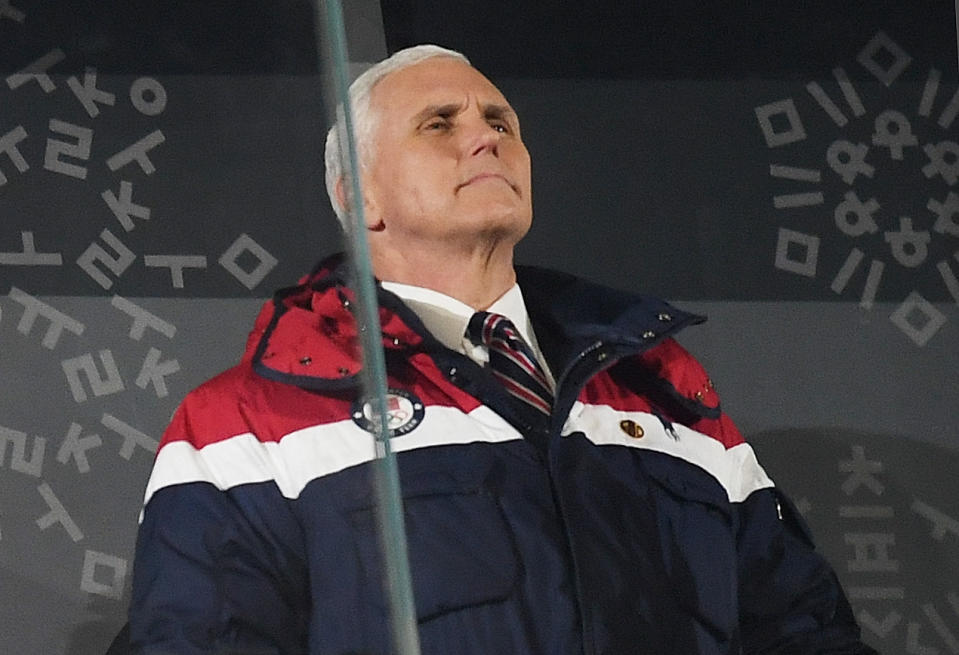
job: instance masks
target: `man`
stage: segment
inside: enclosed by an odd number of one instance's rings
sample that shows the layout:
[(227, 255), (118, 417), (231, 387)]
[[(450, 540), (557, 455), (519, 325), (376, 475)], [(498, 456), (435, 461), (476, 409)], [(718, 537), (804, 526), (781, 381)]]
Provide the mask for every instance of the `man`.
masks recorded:
[[(656, 300), (604, 289), (559, 273), (513, 267), (513, 249), (531, 224), (530, 160), (515, 113), (501, 93), (458, 53), (422, 45), (399, 53), (362, 75), (352, 87), (360, 146), (366, 227), (379, 294), (389, 390), (390, 425), (402, 481), (415, 601), (424, 654), (868, 653), (834, 573), (817, 553), (792, 506), (781, 496), (720, 406), (714, 388), (701, 367), (671, 337), (701, 319)], [(132, 641), (137, 653), (389, 653), (391, 648), (371, 492), (372, 438), (357, 379), (361, 365), (345, 261), (333, 257), (294, 288), (280, 291), (258, 316), (243, 362), (188, 395), (165, 434), (149, 485), (137, 549), (131, 617)], [(328, 190), (341, 218), (350, 207), (332, 132), (327, 142)]]

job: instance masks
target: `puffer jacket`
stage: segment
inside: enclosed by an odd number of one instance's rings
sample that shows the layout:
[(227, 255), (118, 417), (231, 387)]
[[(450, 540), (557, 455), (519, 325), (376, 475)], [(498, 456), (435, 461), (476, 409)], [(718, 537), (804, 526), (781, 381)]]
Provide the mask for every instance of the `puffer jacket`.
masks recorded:
[[(533, 268), (518, 268), (518, 278), (541, 347), (558, 382), (550, 431), (524, 426), (502, 388), (480, 365), (438, 343), (398, 298), (380, 288), (380, 317), (388, 374), (390, 427), (402, 485), (409, 556), (422, 653), (441, 655), (575, 655), (789, 653), (868, 653), (834, 572), (815, 550), (798, 514), (773, 484), (727, 415), (702, 367), (672, 338), (679, 330), (703, 320), (657, 300), (602, 288), (570, 276)], [(389, 611), (376, 531), (372, 468), (376, 455), (367, 406), (359, 391), (361, 358), (343, 262), (335, 258), (263, 306), (241, 363), (191, 392), (178, 409), (162, 441), (147, 489), (136, 554), (130, 619), (132, 651), (142, 654), (390, 654)]]

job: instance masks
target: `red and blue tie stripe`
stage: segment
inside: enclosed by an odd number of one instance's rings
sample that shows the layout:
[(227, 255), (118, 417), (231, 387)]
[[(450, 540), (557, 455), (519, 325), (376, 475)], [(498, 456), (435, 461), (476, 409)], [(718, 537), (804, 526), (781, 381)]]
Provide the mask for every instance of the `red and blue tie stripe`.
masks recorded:
[(489, 350), (489, 367), (497, 379), (511, 395), (546, 416), (550, 414), (553, 398), (549, 383), (544, 372), (528, 344), (524, 341), (511, 321), (503, 315), (487, 312), (476, 312), (471, 319), (467, 331), (470, 338), (474, 343), (486, 345)]

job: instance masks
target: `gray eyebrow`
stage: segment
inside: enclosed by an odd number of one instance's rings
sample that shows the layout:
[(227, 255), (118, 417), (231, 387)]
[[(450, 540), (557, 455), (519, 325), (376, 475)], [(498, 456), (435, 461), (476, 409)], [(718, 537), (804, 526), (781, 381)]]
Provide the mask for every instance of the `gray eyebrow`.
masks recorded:
[[(431, 104), (415, 114), (413, 120), (416, 124), (432, 116), (454, 116), (463, 110), (463, 105), (460, 103), (447, 103), (445, 104)], [(495, 104), (488, 104), (483, 107), (483, 114), (485, 118), (505, 120), (510, 119), (517, 120), (516, 112), (512, 108), (507, 105)]]
[(492, 104), (484, 106), (483, 110), (483, 115), (489, 119), (517, 119), (516, 113), (512, 108), (507, 105)]
[(462, 109), (461, 103), (448, 103), (440, 105), (434, 104), (429, 105), (415, 114), (413, 119), (414, 123), (418, 123), (432, 116), (451, 116), (459, 113)]

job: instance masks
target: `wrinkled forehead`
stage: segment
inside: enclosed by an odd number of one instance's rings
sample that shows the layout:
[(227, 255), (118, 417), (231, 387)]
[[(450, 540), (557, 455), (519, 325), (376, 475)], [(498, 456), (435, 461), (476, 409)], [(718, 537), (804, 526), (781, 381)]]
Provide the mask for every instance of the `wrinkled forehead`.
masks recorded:
[(435, 57), (391, 73), (379, 81), (371, 91), (371, 106), (381, 120), (387, 116), (392, 120), (401, 120), (414, 116), (426, 106), (476, 102), (483, 106), (492, 105), (511, 107), (502, 92), (479, 71), (463, 61), (447, 57)]

